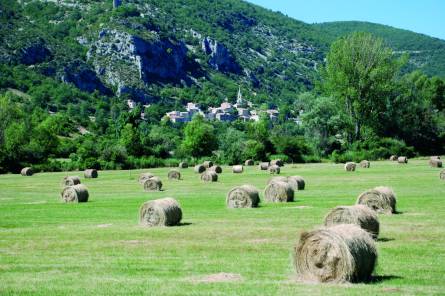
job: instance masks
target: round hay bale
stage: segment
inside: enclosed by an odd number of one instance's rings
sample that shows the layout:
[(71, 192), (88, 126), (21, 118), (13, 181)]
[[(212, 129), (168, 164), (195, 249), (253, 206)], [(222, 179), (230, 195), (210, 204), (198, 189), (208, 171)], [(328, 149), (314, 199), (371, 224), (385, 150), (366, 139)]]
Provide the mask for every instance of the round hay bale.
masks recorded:
[(150, 178), (145, 180), (143, 184), (144, 190), (144, 191), (148, 192), (153, 191), (161, 191), (163, 185), (162, 182), (159, 177), (152, 177)]
[(211, 161), (204, 161), (203, 164), (203, 166), (207, 169), (213, 166), (213, 162)]
[(393, 155), (391, 155), (389, 160), (392, 161), (397, 161), (398, 157), (399, 156)]
[(179, 164), (179, 168), (186, 169), (184, 168), (188, 168), (188, 163), (186, 162), (180, 162)]
[(288, 183), (279, 181), (276, 181), (272, 182), (266, 187), (265, 192), (265, 200), (268, 202), (292, 202), (294, 199), (294, 191), (290, 185)]
[(300, 176), (289, 176), (287, 179), (287, 181), (291, 186), (294, 190), (294, 191), (299, 190), (304, 190), (305, 188), (305, 183), (304, 179)]
[(201, 174), (201, 180), (205, 182), (217, 182), (218, 178), (218, 176), (216, 172), (212, 171), (205, 171), (205, 172)]
[(439, 177), (441, 180), (445, 180), (445, 170), (442, 170), (439, 175)]
[(390, 214), (396, 212), (395, 207), (396, 202), (395, 197), (385, 190), (386, 187), (378, 187), (375, 189), (368, 190), (360, 194), (357, 200), (356, 204), (364, 205), (377, 212), (378, 213), (383, 213)]
[(356, 167), (356, 164), (353, 162), (347, 162), (344, 166), (345, 171), (350, 172), (355, 171)]
[(96, 178), (98, 177), (98, 173), (96, 169), (86, 169), (84, 172), (84, 177), (87, 178)]
[(431, 159), (429, 162), (430, 166), (436, 168), (442, 168), (442, 161), (439, 159)]
[(271, 165), (268, 169), (270, 174), (280, 174), (280, 166), (276, 165)]
[(26, 167), (21, 170), (21, 175), (24, 176), (32, 176), (34, 172), (33, 171), (31, 167)]
[(399, 164), (407, 164), (408, 162), (408, 158), (404, 156), (399, 156), (397, 160)]
[(164, 198), (146, 202), (142, 205), (140, 209), (139, 220), (139, 224), (143, 226), (171, 226), (178, 225), (182, 218), (182, 212), (181, 208), (179, 204), (175, 199), (171, 198)]
[(273, 182), (286, 182), (286, 183), (288, 182), (288, 178), (284, 176), (276, 176), (271, 178), (267, 181), (267, 185), (271, 184)]
[(168, 179), (171, 180), (180, 180), (181, 178), (181, 173), (177, 170), (170, 170), (168, 173)]
[(361, 282), (370, 280), (372, 274), (377, 261), (377, 249), (374, 241), (368, 233), (356, 225), (348, 224), (344, 224), (302, 233), (298, 242), (294, 249), (294, 264), (298, 278), (305, 281), (328, 282), (334, 283), (355, 282)]
[(358, 226), (369, 233), (374, 239), (377, 239), (379, 232), (379, 222), (377, 214), (366, 206), (362, 205), (355, 205), (353, 206), (340, 206), (336, 207), (329, 212), (324, 219), (324, 225), (328, 227), (335, 225), (344, 224), (353, 224)]
[(252, 208), (257, 207), (260, 201), (259, 196), (259, 192), (254, 186), (250, 185), (243, 185), (234, 188), (227, 193), (226, 203), (228, 208)]
[(262, 170), (268, 170), (269, 166), (269, 162), (261, 162), (259, 165), (259, 169)]
[(195, 173), (199, 173), (199, 174), (203, 173), (206, 169), (204, 165), (200, 164), (199, 164), (195, 166), (194, 169)]
[(273, 166), (271, 165), (276, 165), (280, 167), (281, 167), (285, 164), (284, 163), (281, 159), (274, 159), (276, 160), (271, 160), (270, 165)]
[(396, 213), (396, 207), (397, 199), (395, 193), (390, 187), (384, 186), (379, 186), (374, 188), (374, 190), (376, 190), (380, 192), (385, 195), (389, 202), (392, 209), (391, 213)]
[(233, 173), (243, 173), (243, 169), (244, 170), (242, 165), (234, 165), (232, 168)]
[(68, 186), (63, 189), (61, 193), (61, 197), (63, 201), (67, 203), (70, 202), (87, 202), (89, 197), (89, 193), (87, 187), (82, 184), (78, 184), (73, 186)]
[(73, 186), (81, 183), (80, 177), (76, 176), (68, 176), (64, 177), (61, 183), (62, 187)]
[(208, 169), (210, 170), (208, 171), (213, 171), (217, 173), (217, 174), (221, 174), (222, 172), (222, 167), (218, 165), (214, 165)]
[(249, 159), (245, 161), (245, 166), (253, 166), (254, 165), (254, 161), (251, 159)]
[(367, 160), (362, 160), (360, 163), (360, 167), (363, 168), (370, 168), (370, 162)]
[(153, 174), (149, 172), (144, 172), (146, 173), (141, 173), (139, 176), (138, 182), (142, 185), (147, 180), (155, 176), (153, 175), (155, 174)]

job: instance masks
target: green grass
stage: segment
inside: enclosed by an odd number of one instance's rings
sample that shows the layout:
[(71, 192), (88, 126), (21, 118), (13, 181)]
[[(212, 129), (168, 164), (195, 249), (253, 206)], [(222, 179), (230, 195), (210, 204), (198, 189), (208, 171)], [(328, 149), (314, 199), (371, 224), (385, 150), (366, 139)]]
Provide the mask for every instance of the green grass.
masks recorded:
[[(163, 178), (165, 191), (145, 194), (137, 181), (137, 171), (101, 171), (98, 179), (81, 179), (90, 189), (90, 202), (82, 204), (64, 204), (59, 201), (60, 182), (65, 173), (41, 173), (30, 177), (0, 175), (0, 295), (109, 295), (113, 294), (176, 295), (256, 295), (327, 294), (375, 295), (380, 293), (401, 294), (440, 294), (445, 292), (445, 182), (438, 179), (439, 170), (428, 167), (426, 160), (415, 160), (406, 165), (398, 165), (392, 162), (373, 162), (370, 169), (360, 169), (352, 173), (343, 172), (342, 165), (326, 164), (313, 164), (283, 167), (282, 175), (304, 175), (307, 189), (296, 193), (296, 202), (280, 204), (261, 203), (258, 209), (225, 209), (225, 195), (232, 186), (250, 183), (263, 190), (269, 174), (250, 166), (243, 175), (232, 174), (226, 166), (217, 183), (203, 184), (191, 168), (182, 170), (184, 181), (168, 181), (166, 176), (168, 169), (148, 169)], [(336, 205), (352, 205), (360, 192), (378, 185), (393, 186), (398, 198), (397, 206), (401, 214), (380, 217), (382, 240), (377, 242), (379, 257), (376, 272), (380, 280), (372, 284), (326, 285), (305, 284), (296, 282), (291, 260), (291, 251), (301, 231), (317, 227), (329, 209)], [(144, 201), (168, 196), (179, 199), (183, 212), (183, 226), (166, 228), (145, 228), (138, 226), (138, 208)], [(220, 272), (239, 274), (243, 280), (223, 283), (200, 282), (196, 279)]]

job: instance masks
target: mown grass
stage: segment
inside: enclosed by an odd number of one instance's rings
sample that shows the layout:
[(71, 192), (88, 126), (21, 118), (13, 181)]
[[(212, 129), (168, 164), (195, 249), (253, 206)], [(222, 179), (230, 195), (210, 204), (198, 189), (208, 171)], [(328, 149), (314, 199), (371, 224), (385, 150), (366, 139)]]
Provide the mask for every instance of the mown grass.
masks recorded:
[[(270, 175), (251, 166), (241, 175), (232, 174), (226, 166), (217, 183), (203, 184), (191, 168), (182, 170), (183, 181), (168, 181), (166, 177), (168, 169), (148, 169), (163, 178), (165, 192), (145, 193), (137, 181), (137, 175), (142, 171), (102, 171), (97, 179), (81, 179), (90, 190), (90, 202), (82, 204), (64, 204), (59, 201), (60, 182), (65, 173), (41, 173), (30, 177), (0, 175), (0, 295), (109, 295), (118, 294), (169, 295), (251, 295), (332, 294), (375, 295), (380, 293), (403, 294), (445, 294), (445, 182), (438, 179), (439, 170), (428, 167), (426, 160), (411, 160), (408, 165), (399, 165), (390, 161), (372, 163), (370, 169), (360, 169), (353, 173), (343, 172), (342, 165), (328, 164), (289, 165), (283, 168), (282, 175), (303, 175), (306, 181), (306, 191), (296, 192), (296, 202), (281, 204), (262, 203), (258, 209), (226, 209), (224, 196), (233, 185), (252, 184), (263, 190)], [(291, 252), (301, 230), (310, 230), (320, 225), (325, 214), (334, 206), (353, 204), (361, 191), (379, 185), (392, 186), (397, 194), (399, 215), (380, 216), (381, 240), (377, 242), (379, 256), (375, 282), (369, 284), (339, 285), (316, 285), (296, 282), (291, 260)], [(138, 208), (144, 201), (168, 196), (179, 199), (183, 210), (183, 226), (167, 228), (145, 228), (138, 226)], [(204, 277), (221, 272), (239, 274), (243, 280), (219, 283), (199, 281)]]

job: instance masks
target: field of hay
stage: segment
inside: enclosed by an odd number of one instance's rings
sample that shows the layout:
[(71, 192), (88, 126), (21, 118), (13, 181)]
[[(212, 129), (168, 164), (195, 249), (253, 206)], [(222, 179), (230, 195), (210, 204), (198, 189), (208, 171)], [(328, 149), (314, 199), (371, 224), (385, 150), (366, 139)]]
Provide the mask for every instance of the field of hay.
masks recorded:
[[(81, 204), (63, 204), (59, 198), (61, 180), (67, 173), (40, 173), (30, 177), (15, 175), (0, 175), (0, 295), (111, 295), (115, 294), (152, 295), (257, 295), (328, 294), (375, 295), (379, 293), (402, 294), (445, 294), (445, 181), (438, 179), (440, 169), (428, 167), (428, 160), (409, 160), (407, 166), (388, 161), (372, 162), (370, 169), (357, 168), (357, 172), (345, 172), (342, 164), (326, 164), (288, 165), (283, 168), (281, 175), (302, 175), (306, 182), (306, 190), (297, 192), (293, 203), (271, 204), (264, 202), (262, 193), (260, 207), (255, 209), (226, 209), (225, 194), (236, 185), (251, 184), (263, 191), (270, 174), (255, 167), (245, 167), (244, 174), (233, 174), (228, 166), (224, 168), (216, 183), (203, 183), (192, 168), (182, 169), (183, 181), (167, 180), (168, 169), (147, 169), (162, 178), (164, 192), (145, 193), (137, 180), (140, 171), (100, 171), (98, 179), (84, 179), (81, 171), (69, 174), (82, 176), (82, 183), (89, 187), (90, 202)], [(392, 186), (397, 195), (397, 208), (400, 213), (395, 215), (380, 215), (380, 238), (377, 245), (379, 255), (374, 282), (366, 284), (329, 285), (299, 283), (295, 281), (291, 252), (302, 230), (310, 230), (321, 224), (326, 213), (336, 205), (352, 205), (362, 191), (380, 185)], [(139, 206), (145, 201), (163, 197), (174, 197), (182, 204), (183, 218), (181, 226), (165, 228), (144, 228), (138, 225)]]

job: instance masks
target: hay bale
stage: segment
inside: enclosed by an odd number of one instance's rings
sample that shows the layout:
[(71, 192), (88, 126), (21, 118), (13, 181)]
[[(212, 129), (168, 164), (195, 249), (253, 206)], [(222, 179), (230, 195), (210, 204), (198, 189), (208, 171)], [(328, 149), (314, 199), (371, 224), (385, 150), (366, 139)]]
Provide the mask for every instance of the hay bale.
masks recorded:
[(300, 176), (289, 176), (288, 178), (287, 176), (287, 181), (291, 186), (294, 190), (294, 191), (299, 190), (304, 190), (305, 188), (305, 183), (304, 179)]
[(182, 212), (181, 208), (179, 204), (175, 199), (171, 198), (164, 198), (146, 202), (142, 205), (140, 209), (139, 220), (139, 224), (143, 226), (171, 226), (178, 225), (182, 218)]
[(146, 173), (141, 173), (139, 176), (138, 182), (142, 185), (146, 182), (145, 181), (155, 176), (153, 175), (155, 174), (153, 174), (149, 172), (144, 172)]
[(244, 170), (242, 165), (234, 165), (232, 168), (233, 173), (243, 173), (243, 169)]
[(254, 161), (251, 159), (249, 159), (245, 161), (245, 166), (253, 166), (254, 165)]
[(180, 180), (181, 178), (181, 173), (177, 170), (173, 169), (168, 172), (168, 179), (171, 180)]
[(243, 185), (234, 188), (227, 193), (226, 203), (228, 208), (252, 208), (257, 207), (260, 201), (259, 196), (259, 192), (254, 186), (250, 185)]
[(270, 174), (280, 174), (280, 166), (276, 165), (270, 165), (268, 169)]
[(273, 182), (283, 182), (287, 183), (288, 182), (288, 178), (284, 176), (276, 176), (271, 178), (267, 181), (267, 185), (271, 184)]
[(203, 166), (207, 169), (213, 166), (213, 162), (211, 161), (204, 161), (203, 164)]
[(294, 249), (294, 265), (299, 279), (306, 281), (339, 283), (350, 282), (361, 282), (370, 280), (372, 274), (377, 260), (377, 249), (374, 241), (368, 233), (356, 225), (348, 224), (344, 224), (326, 228), (322, 228), (309, 232), (302, 232), (300, 239)]
[(87, 178), (96, 178), (98, 177), (98, 173), (96, 169), (86, 169), (84, 172), (84, 177)]
[(218, 165), (214, 165), (208, 169), (210, 170), (208, 171), (213, 171), (217, 173), (217, 174), (221, 174), (222, 172), (222, 167)]
[(373, 189), (368, 190), (360, 194), (357, 200), (356, 204), (364, 205), (377, 212), (378, 213), (383, 213), (387, 214), (396, 213), (396, 198), (394, 193), (389, 187), (377, 187)]
[(62, 187), (73, 186), (79, 184), (81, 184), (81, 181), (79, 176), (67, 176), (65, 177), (64, 177), (61, 183)]
[(161, 191), (163, 185), (161, 180), (160, 178), (155, 176), (145, 180), (143, 184), (144, 190), (144, 191), (148, 192), (153, 191)]
[(292, 202), (294, 199), (294, 191), (290, 185), (287, 182), (275, 181), (273, 182), (272, 182), (268, 185), (267, 186), (265, 190), (265, 200), (268, 202)]
[(216, 172), (212, 171), (205, 171), (205, 172), (201, 174), (201, 180), (205, 182), (217, 182), (218, 178), (218, 176)]
[(404, 156), (401, 156), (397, 158), (398, 163), (401, 164), (407, 164), (408, 162), (408, 158)]
[(362, 160), (360, 163), (360, 167), (363, 168), (370, 168), (370, 162), (367, 160)]
[(344, 166), (345, 171), (350, 172), (355, 171), (356, 167), (356, 164), (353, 162), (347, 162)]
[(89, 193), (87, 187), (82, 184), (78, 184), (73, 186), (68, 186), (63, 189), (61, 193), (61, 197), (63, 201), (67, 203), (70, 202), (87, 202), (89, 197)]
[(328, 227), (335, 225), (344, 224), (353, 224), (358, 226), (369, 233), (374, 239), (377, 239), (379, 232), (379, 223), (377, 214), (366, 206), (362, 205), (355, 205), (353, 206), (338, 206), (333, 209), (325, 216), (324, 221), (324, 225)]
[(442, 161), (439, 159), (431, 159), (429, 162), (429, 164), (431, 167), (438, 168), (442, 168)]
[(179, 164), (179, 168), (186, 169), (184, 168), (188, 168), (188, 163), (186, 162), (180, 162)]
[(259, 169), (262, 170), (268, 170), (269, 166), (269, 162), (261, 162), (259, 165)]
[(24, 176), (32, 176), (34, 172), (33, 171), (31, 167), (26, 167), (21, 170), (21, 175)]
[(386, 195), (386, 197), (389, 201), (390, 205), (392, 209), (392, 213), (396, 213), (396, 207), (397, 199), (395, 193), (392, 189), (392, 188), (385, 186), (379, 186), (374, 188), (374, 190), (376, 190), (380, 192), (385, 195)]
[(195, 173), (199, 173), (199, 174), (203, 173), (206, 169), (204, 165), (200, 164), (199, 164), (195, 166), (194, 169)]
[(439, 177), (441, 180), (445, 180), (445, 170), (442, 170), (439, 175)]
[(276, 165), (280, 167), (284, 166), (284, 162), (280, 159), (274, 159), (276, 160), (271, 160), (270, 165), (273, 166), (271, 165)]
[(389, 160), (392, 161), (397, 161), (398, 157), (399, 156), (393, 155), (391, 155)]

